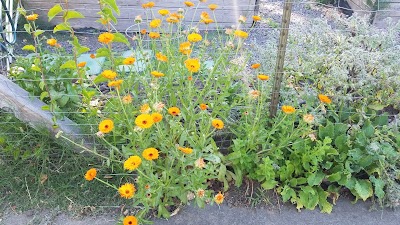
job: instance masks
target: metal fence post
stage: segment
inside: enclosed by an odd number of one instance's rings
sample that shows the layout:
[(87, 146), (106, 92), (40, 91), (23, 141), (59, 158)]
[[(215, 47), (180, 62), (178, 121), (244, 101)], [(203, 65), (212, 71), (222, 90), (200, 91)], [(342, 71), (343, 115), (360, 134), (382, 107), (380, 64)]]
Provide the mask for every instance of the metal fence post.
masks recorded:
[(274, 83), (271, 97), (270, 110), (270, 117), (272, 118), (276, 116), (279, 101), (280, 93), (281, 83), (283, 76), (284, 61), (288, 36), (289, 29), (293, 0), (285, 0), (284, 5), (281, 30), (279, 41), (275, 71)]

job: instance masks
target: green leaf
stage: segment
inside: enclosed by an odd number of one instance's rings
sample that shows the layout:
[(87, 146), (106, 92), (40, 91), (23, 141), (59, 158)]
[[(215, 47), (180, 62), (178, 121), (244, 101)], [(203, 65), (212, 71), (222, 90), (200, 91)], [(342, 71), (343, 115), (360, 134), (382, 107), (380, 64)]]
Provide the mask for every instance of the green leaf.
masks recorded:
[(374, 189), (375, 195), (379, 198), (377, 199), (383, 200), (383, 199), (385, 195), (384, 188), (385, 187), (385, 183), (382, 179), (378, 179), (374, 177), (376, 176), (370, 176), (369, 179), (374, 185)]
[(60, 4), (57, 4), (51, 8), (48, 12), (48, 20), (49, 22), (57, 15), (61, 12), (62, 12), (63, 9)]
[(57, 25), (56, 25), (53, 30), (53, 33), (55, 33), (59, 31), (63, 31), (65, 30), (69, 31), (70, 29), (70, 28), (69, 24), (65, 23), (61, 23)]
[(105, 16), (103, 17), (110, 18), (115, 24), (117, 23), (117, 19), (116, 18), (113, 14), (111, 9), (109, 8), (103, 8), (100, 14), (102, 13)]
[(47, 92), (42, 92), (40, 95), (40, 100), (44, 101), (43, 100), (44, 98), (49, 97), (49, 93)]
[(337, 172), (335, 173), (327, 176), (325, 177), (329, 180), (328, 181), (332, 182), (336, 182), (340, 180), (341, 178), (341, 174), (343, 173), (339, 172)]
[(299, 196), (299, 201), (301, 204), (302, 205), (308, 209), (313, 210), (317, 205), (319, 201), (319, 196), (313, 188), (309, 186), (304, 186), (306, 187), (302, 187), (298, 194)]
[(49, 111), (50, 109), (49, 105), (45, 105), (40, 108), (45, 111)]
[(225, 165), (223, 164), (222, 163), (219, 169), (218, 178), (218, 180), (222, 182), (225, 178), (226, 172), (227, 170)]
[(320, 187), (317, 187), (317, 191), (319, 198), (319, 206), (321, 210), (322, 213), (326, 213), (330, 214), (332, 212), (333, 206), (332, 204), (327, 201), (327, 199), (329, 195), (329, 193), (325, 191)]
[(332, 137), (333, 139), (334, 135), (334, 125), (330, 122), (328, 121), (326, 126), (325, 127), (321, 126), (319, 129), (319, 131), (318, 135), (322, 141), (325, 137)]
[(27, 51), (31, 51), (35, 52), (36, 50), (35, 46), (31, 45), (26, 45), (21, 49)]
[(128, 40), (123, 34), (119, 33), (114, 33), (114, 37), (113, 42), (117, 42), (127, 44), (125, 45), (130, 46), (130, 42)]
[(34, 32), (34, 36), (37, 37), (45, 32), (46, 31), (41, 30), (37, 30)]
[(355, 184), (354, 189), (359, 196), (360, 197), (365, 201), (370, 197), (373, 195), (373, 191), (371, 182), (368, 180), (357, 180)]
[(347, 141), (348, 139), (346, 134), (343, 134), (339, 136), (335, 138), (335, 139), (334, 143), (337, 149), (341, 152), (348, 151), (349, 147), (347, 143)]
[(325, 176), (325, 174), (319, 171), (313, 173), (308, 177), (307, 181), (310, 186), (313, 186), (320, 185)]
[(71, 19), (74, 19), (85, 18), (80, 12), (73, 10), (69, 10), (71, 11), (67, 11), (64, 13), (64, 17), (65, 21), (67, 21)]
[(31, 28), (32, 28), (30, 24), (28, 24), (30, 23), (26, 24), (25, 23), (24, 28), (27, 33), (31, 33)]
[(66, 62), (62, 65), (61, 65), (60, 69), (76, 69), (76, 65), (74, 60), (70, 60)]
[(276, 186), (278, 182), (274, 180), (268, 180), (261, 184), (261, 185), (265, 190), (269, 190), (275, 188), (275, 186)]
[(96, 53), (96, 57), (109, 57), (111, 54), (110, 50), (107, 48), (101, 48), (97, 49)]
[(370, 104), (369, 103), (368, 108), (372, 109), (376, 111), (382, 110), (385, 106), (381, 104), (377, 103), (375, 104)]
[(118, 15), (120, 15), (120, 11), (116, 2), (116, 0), (102, 0), (103, 2), (104, 3), (105, 3), (111, 7), (117, 14)]
[(374, 135), (375, 130), (373, 126), (372, 126), (370, 121), (366, 121), (362, 129), (362, 130), (367, 138), (373, 137)]
[(63, 107), (67, 104), (69, 100), (69, 96), (65, 95), (64, 95), (57, 101), (59, 106), (62, 107)]
[[(43, 80), (39, 82), (39, 88), (42, 90), (44, 90), (45, 84), (45, 82)], [(48, 94), (48, 93), (47, 92), (47, 94)]]
[(285, 185), (282, 190), (281, 193), (280, 193), (284, 202), (287, 202), (289, 199), (297, 197), (296, 196), (296, 195), (295, 191), (291, 188), (289, 186)]
[(373, 122), (373, 125), (377, 126), (381, 126), (388, 125), (388, 122), (389, 118), (388, 117), (388, 113), (385, 112), (385, 113), (375, 118)]
[(108, 81), (109, 80), (101, 75), (99, 75), (92, 81), (96, 84)]

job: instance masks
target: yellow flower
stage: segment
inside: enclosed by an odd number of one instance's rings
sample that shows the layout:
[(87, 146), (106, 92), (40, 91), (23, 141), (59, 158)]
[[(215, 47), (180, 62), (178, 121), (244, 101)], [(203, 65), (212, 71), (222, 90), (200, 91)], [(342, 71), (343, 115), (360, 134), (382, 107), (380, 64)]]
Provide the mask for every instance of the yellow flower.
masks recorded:
[(136, 190), (134, 185), (130, 183), (127, 183), (125, 184), (120, 187), (119, 187), (118, 191), (121, 197), (128, 199), (132, 198), (134, 195)]
[(256, 90), (250, 90), (249, 93), (248, 93), (251, 98), (255, 99), (259, 97), (261, 93), (260, 91)]
[(329, 104), (332, 102), (330, 98), (328, 96), (321, 94), (319, 94), (318, 97), (320, 101), (324, 103)]
[(224, 128), (224, 124), (222, 120), (218, 119), (213, 119), (212, 122), (212, 126), (217, 129), (222, 129)]
[(125, 170), (134, 170), (140, 166), (141, 162), (142, 161), (140, 157), (135, 155), (136, 156), (131, 156), (124, 162), (123, 166)]
[(305, 121), (307, 123), (313, 123), (314, 119), (314, 116), (311, 114), (305, 114), (303, 117), (303, 121)]
[(107, 32), (105, 33), (103, 33), (99, 35), (98, 40), (100, 42), (104, 44), (107, 44), (113, 41), (114, 37), (115, 36), (111, 33)]
[(108, 133), (112, 131), (114, 127), (114, 124), (112, 120), (108, 119), (101, 121), (98, 127), (100, 132), (104, 133)]
[(118, 89), (119, 89), (121, 85), (123, 82), (123, 80), (117, 80), (113, 81), (110, 81), (108, 84), (109, 87), (114, 87)]
[(156, 123), (160, 122), (163, 118), (162, 114), (158, 113), (152, 113), (151, 116), (153, 118), (153, 122)]
[(193, 149), (189, 148), (182, 147), (178, 146), (178, 150), (179, 150), (185, 154), (191, 154), (193, 151)]
[(155, 148), (148, 148), (143, 151), (142, 155), (145, 159), (150, 161), (153, 160), (158, 159), (159, 155), (159, 153), (157, 149)]
[(255, 64), (252, 64), (251, 67), (252, 69), (256, 69), (260, 67), (262, 65), (258, 63)]
[(94, 168), (92, 168), (88, 170), (85, 175), (85, 179), (88, 181), (92, 181), (96, 176), (97, 174), (97, 170)]
[(162, 54), (163, 53), (159, 52), (157, 53), (156, 54), (156, 59), (163, 62), (167, 62), (168, 60), (167, 56)]
[(203, 103), (202, 102), (199, 106), (201, 110), (206, 110), (208, 107), (209, 106)]
[(208, 18), (204, 18), (206, 19), (201, 19), (203, 20), (199, 21), (207, 25), (208, 24), (215, 22), (213, 21), (215, 20)]
[(154, 2), (150, 2), (142, 4), (142, 6), (144, 9), (148, 8), (152, 8), (156, 5), (155, 4)]
[(184, 62), (187, 69), (191, 72), (198, 72), (200, 68), (200, 63), (198, 59), (188, 58), (190, 59), (185, 60), (185, 62)]
[(198, 0), (203, 3), (207, 2), (207, 0)]
[(214, 200), (218, 205), (222, 203), (224, 200), (224, 198), (223, 193), (222, 195), (220, 191), (216, 196), (215, 194)]
[(173, 116), (178, 116), (180, 113), (180, 109), (177, 107), (172, 107), (168, 109), (168, 113)]
[(134, 216), (126, 216), (123, 221), (123, 225), (138, 225), (138, 221), (136, 217)]
[(151, 115), (147, 114), (143, 114), (139, 115), (135, 120), (135, 123), (138, 127), (146, 129), (146, 128), (150, 128), (154, 123), (153, 118), (152, 119)]
[(170, 16), (166, 18), (166, 21), (169, 23), (177, 23), (181, 20), (178, 19), (180, 18), (175, 15), (173, 15), (171, 14)]
[(30, 14), (32, 15), (27, 15), (26, 18), (28, 21), (34, 21), (38, 19), (39, 15), (37, 14)]
[(157, 78), (165, 76), (165, 74), (157, 71), (152, 71), (151, 74), (152, 75)]
[(152, 28), (157, 28), (161, 26), (161, 20), (159, 19), (155, 19), (153, 20), (149, 23), (149, 26)]
[(184, 42), (180, 44), (179, 50), (182, 54), (187, 55), (189, 55), (191, 52), (191, 43), (189, 42)]
[(295, 112), (296, 110), (294, 107), (286, 105), (285, 105), (283, 106), (282, 107), (282, 111), (287, 114), (291, 114)]
[(86, 66), (87, 63), (85, 61), (78, 63), (78, 65), (77, 66), (81, 68)]
[(188, 39), (189, 42), (198, 42), (202, 40), (202, 36), (201, 35), (196, 33), (191, 33), (193, 34), (189, 34), (187, 39)]
[(237, 37), (245, 39), (248, 38), (248, 33), (240, 30), (235, 30), (234, 35)]
[(209, 7), (208, 8), (213, 11), (218, 8), (218, 5), (216, 4), (211, 4), (207, 6)]
[(169, 14), (170, 13), (169, 10), (165, 9), (160, 9), (159, 11), (158, 9), (158, 13), (162, 16), (165, 16)]
[(151, 110), (149, 104), (146, 103), (142, 105), (139, 111), (142, 113), (149, 113)]
[(57, 40), (53, 38), (47, 40), (47, 44), (54, 47), (55, 46), (57, 45)]
[(263, 80), (261, 81), (269, 80), (269, 76), (268, 75), (260, 74), (258, 75), (258, 79)]
[(160, 38), (160, 33), (156, 32), (149, 32), (149, 37), (152, 39), (156, 39)]
[(124, 59), (123, 62), (124, 65), (132, 65), (136, 60), (136, 59), (132, 57), (128, 57)]
[(194, 3), (190, 1), (185, 1), (184, 4), (188, 7), (190, 7), (194, 6)]
[(251, 18), (253, 18), (253, 21), (260, 21), (261, 19), (261, 17), (257, 15), (255, 15)]
[(131, 95), (129, 94), (127, 95), (122, 97), (122, 102), (125, 104), (130, 104), (132, 101), (133, 100)]
[(101, 75), (106, 78), (111, 80), (115, 79), (116, 75), (117, 76), (116, 72), (114, 72), (110, 70), (106, 70), (102, 72)]
[(209, 14), (206, 12), (202, 12), (200, 16), (201, 20), (208, 19), (210, 18)]

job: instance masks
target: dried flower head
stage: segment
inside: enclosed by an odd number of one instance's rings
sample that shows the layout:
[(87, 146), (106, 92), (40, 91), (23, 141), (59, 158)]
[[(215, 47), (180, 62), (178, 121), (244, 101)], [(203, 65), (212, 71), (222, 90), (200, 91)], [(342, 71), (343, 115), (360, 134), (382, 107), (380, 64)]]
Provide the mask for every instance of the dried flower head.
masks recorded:
[(311, 114), (305, 114), (303, 117), (303, 121), (307, 122), (305, 123), (310, 123), (310, 124), (314, 122), (314, 116)]
[(142, 15), (137, 15), (134, 20), (136, 23), (141, 23), (143, 20), (141, 16)]
[(203, 189), (198, 189), (196, 192), (197, 197), (199, 198), (203, 198), (205, 195), (205, 190)]
[(153, 104), (153, 109), (158, 112), (161, 112), (165, 106), (166, 105), (162, 102), (158, 102)]
[(195, 161), (195, 166), (198, 168), (203, 169), (206, 165), (206, 164), (203, 158), (200, 158)]
[(257, 99), (261, 94), (261, 92), (257, 90), (250, 90), (248, 94), (249, 94), (249, 96), (253, 99)]

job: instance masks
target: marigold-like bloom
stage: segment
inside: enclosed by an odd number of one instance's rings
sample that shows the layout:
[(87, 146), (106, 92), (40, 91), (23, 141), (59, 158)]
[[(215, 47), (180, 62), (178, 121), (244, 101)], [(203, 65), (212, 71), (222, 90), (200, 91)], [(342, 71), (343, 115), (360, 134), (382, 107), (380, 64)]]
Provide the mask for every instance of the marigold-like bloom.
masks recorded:
[(200, 158), (195, 161), (195, 166), (198, 168), (203, 169), (205, 166), (206, 165), (204, 159), (202, 158)]
[(155, 4), (154, 2), (150, 2), (142, 4), (142, 6), (144, 9), (148, 8), (152, 8), (156, 5)]
[(184, 4), (188, 7), (193, 7), (194, 5), (194, 3), (190, 1), (185, 1)]
[(218, 5), (216, 4), (212, 4), (208, 5), (208, 8), (213, 11), (217, 9), (218, 7)]
[(191, 33), (193, 34), (189, 34), (187, 39), (188, 39), (189, 42), (198, 42), (202, 40), (202, 36), (201, 35), (196, 33)]
[(145, 35), (147, 32), (147, 30), (145, 29), (143, 29), (139, 32), (143, 35)]
[(159, 53), (156, 53), (156, 58), (158, 61), (167, 62), (168, 60), (168, 58), (165, 54), (164, 56), (161, 52), (157, 52)]
[(100, 43), (107, 44), (113, 41), (114, 37), (115, 36), (111, 33), (107, 32), (100, 34), (98, 38), (98, 40)]
[(39, 15), (37, 14), (30, 14), (32, 15), (27, 15), (26, 18), (28, 21), (34, 21), (38, 19)]
[(150, 105), (146, 103), (141, 106), (139, 112), (140, 110), (140, 112), (145, 114), (150, 112), (151, 110), (150, 106), (148, 106)]
[(138, 127), (146, 129), (146, 128), (150, 128), (154, 123), (153, 118), (152, 119), (151, 115), (147, 114), (143, 114), (139, 115), (135, 120), (135, 123)]
[(248, 38), (248, 33), (241, 30), (235, 30), (234, 35), (234, 36), (244, 39)]
[(255, 64), (252, 64), (251, 67), (252, 69), (256, 69), (260, 67), (262, 65), (258, 63)]
[(191, 154), (193, 151), (193, 149), (189, 148), (182, 147), (178, 146), (178, 150), (179, 150), (185, 154)]
[(180, 44), (179, 50), (182, 54), (187, 55), (189, 55), (191, 52), (191, 43), (189, 42), (184, 42)]
[(218, 119), (213, 119), (212, 122), (212, 126), (217, 129), (223, 129), (224, 127), (224, 122), (222, 120)]
[(261, 19), (261, 17), (257, 15), (255, 15), (251, 18), (253, 18), (253, 21), (260, 21)]
[(332, 102), (330, 98), (328, 96), (321, 94), (319, 94), (318, 97), (320, 101), (324, 103), (329, 104)]
[(108, 133), (112, 131), (114, 127), (114, 124), (112, 120), (108, 119), (101, 121), (98, 127), (101, 132), (105, 134), (106, 133)]
[(80, 68), (85, 67), (87, 63), (87, 62), (84, 61), (79, 63), (76, 65)]
[(87, 181), (91, 181), (95, 178), (97, 174), (97, 170), (94, 168), (92, 168), (88, 170), (85, 174), (85, 176), (84, 176)]
[(248, 94), (249, 94), (250, 97), (254, 99), (258, 98), (261, 94), (261, 92), (257, 90), (250, 90)]
[(133, 63), (137, 60), (136, 59), (132, 57), (128, 57), (124, 59), (123, 62), (124, 65), (130, 65), (135, 64)]
[(151, 74), (152, 75), (157, 78), (159, 78), (165, 76), (165, 74), (161, 72), (157, 71), (152, 71)]
[(160, 33), (156, 32), (149, 32), (149, 37), (152, 39), (156, 39), (160, 38)]
[(241, 23), (245, 23), (247, 19), (245, 16), (241, 15), (240, 14), (238, 21)]
[(137, 225), (138, 223), (138, 221), (136, 217), (134, 216), (126, 216), (123, 221), (123, 225)]
[(160, 122), (163, 118), (162, 114), (158, 113), (152, 113), (151, 116), (153, 118), (153, 122), (156, 123)]
[(47, 40), (47, 44), (54, 47), (55, 46), (57, 45), (57, 40), (53, 38)]
[(162, 16), (165, 16), (169, 14), (170, 13), (169, 10), (165, 9), (160, 9), (159, 11), (158, 9), (158, 13)]
[(209, 18), (204, 18), (206, 19), (203, 19), (199, 22), (201, 22), (207, 25), (214, 22), (214, 20)]
[(123, 80), (117, 80), (113, 81), (110, 81), (108, 84), (109, 87), (114, 87), (118, 89), (119, 89), (121, 85), (123, 82)]
[(198, 59), (190, 58), (186, 60), (184, 61), (186, 62), (184, 62), (187, 69), (191, 72), (198, 72), (200, 68), (200, 63)]
[(153, 104), (153, 109), (158, 112), (161, 112), (165, 106), (166, 105), (162, 102), (158, 102)]
[(159, 151), (155, 148), (148, 148), (144, 150), (142, 154), (143, 158), (145, 158), (145, 159), (150, 161), (153, 160), (158, 159), (159, 155)]
[(178, 116), (180, 113), (180, 109), (177, 107), (172, 107), (168, 109), (168, 113), (173, 116)]
[(116, 75), (117, 76), (116, 72), (110, 70), (106, 70), (102, 72), (101, 75), (106, 78), (111, 80), (115, 79)]
[(305, 114), (303, 117), (303, 121), (305, 121), (307, 123), (313, 123), (314, 119), (314, 116), (311, 114)]
[(193, 79), (193, 77), (192, 76), (188, 76), (187, 80), (188, 78), (188, 81), (192, 81)]
[(90, 54), (90, 58), (95, 59), (96, 57), (96, 55), (94, 54)]
[(178, 23), (180, 21), (180, 17), (178, 17), (176, 13), (172, 13), (174, 14), (170, 14), (170, 16), (166, 18), (166, 21), (169, 23)]
[(208, 107), (208, 105), (203, 103), (202, 102), (199, 106), (201, 110), (206, 110)]
[(296, 110), (294, 107), (286, 105), (285, 105), (283, 106), (282, 107), (282, 111), (287, 114), (291, 114), (295, 112)]
[(142, 161), (140, 157), (135, 155), (136, 156), (131, 156), (124, 162), (123, 166), (125, 170), (134, 170), (139, 167)]
[(152, 20), (149, 24), (149, 26), (152, 28), (157, 28), (161, 26), (161, 22), (163, 22), (159, 19), (156, 19)]
[(130, 104), (133, 100), (132, 96), (129, 94), (127, 95), (122, 97), (122, 100), (123, 104)]
[(224, 200), (224, 195), (219, 192), (216, 196), (215, 194), (214, 200), (218, 205), (222, 203)]
[(269, 76), (264, 74), (260, 74), (256, 77), (259, 77), (257, 78), (263, 81), (268, 80), (269, 80)]
[(208, 13), (203, 11), (200, 16), (201, 21), (202, 20), (210, 18), (209, 14)]
[(125, 184), (120, 187), (119, 187), (118, 191), (121, 197), (128, 199), (132, 198), (134, 195), (136, 190), (134, 185), (130, 183), (127, 183)]

